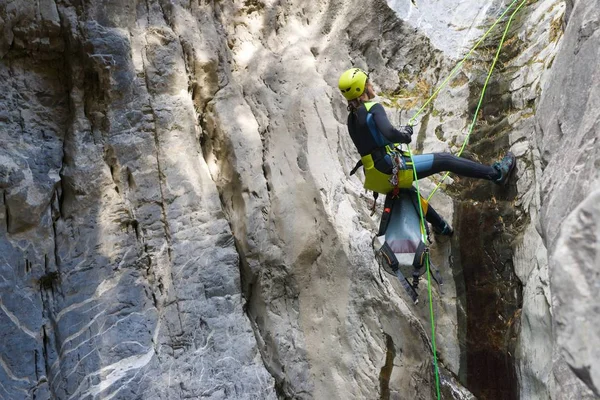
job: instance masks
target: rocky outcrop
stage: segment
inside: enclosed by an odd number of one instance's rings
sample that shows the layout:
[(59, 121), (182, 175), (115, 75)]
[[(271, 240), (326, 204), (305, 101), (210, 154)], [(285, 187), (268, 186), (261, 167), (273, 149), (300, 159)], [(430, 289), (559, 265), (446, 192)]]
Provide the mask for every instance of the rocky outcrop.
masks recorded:
[[(540, 228), (549, 254), (549, 276), (552, 295), (552, 310), (555, 321), (557, 354), (565, 360), (570, 369), (579, 379), (571, 379), (572, 393), (580, 393), (580, 397), (600, 396), (600, 367), (596, 345), (599, 339), (598, 332), (594, 327), (599, 316), (593, 295), (600, 284), (598, 269), (598, 193), (600, 154), (598, 149), (600, 112), (597, 105), (600, 94), (598, 86), (600, 18), (599, 3), (574, 2), (562, 46), (553, 64), (552, 72), (539, 107), (536, 132), (542, 163)], [(569, 370), (554, 374), (562, 385)]]
[(404, 0), (387, 0), (388, 4), (402, 20), (421, 31), (430, 39), (433, 46), (443, 51), (444, 55), (451, 58), (460, 59), (470, 50), (472, 46), (483, 34), (488, 27), (490, 21), (494, 16), (498, 16), (506, 9), (509, 2), (497, 0), (478, 2), (459, 2), (443, 0), (434, 2), (415, 0), (408, 1)]
[[(215, 24), (202, 26), (208, 33), (192, 47), (170, 27), (174, 15), (165, 3), (75, 3), (50, 1), (42, 8), (29, 7), (29, 2), (2, 3), (3, 30), (14, 33), (3, 37), (2, 82), (2, 158), (3, 220), (1, 277), (2, 340), (0, 377), (3, 398), (172, 398), (195, 397), (218, 398), (276, 398), (273, 378), (264, 367), (250, 321), (245, 317), (240, 289), (239, 256), (214, 183), (201, 155), (197, 111), (218, 90), (218, 54), (210, 53)], [(192, 12), (213, 22), (212, 9), (196, 7)]]
[[(368, 239), (374, 223), (362, 210), (358, 180), (345, 189), (346, 176), (354, 157), (342, 124), (343, 105), (326, 81), (336, 79), (337, 68), (319, 71), (316, 58), (339, 60), (337, 41), (344, 29), (332, 27), (337, 12), (359, 20), (359, 10), (348, 3), (341, 10), (324, 2), (303, 10), (300, 4), (282, 6), (253, 3), (222, 5), (180, 4), (163, 1), (109, 3), (48, 1), (36, 8), (25, 2), (2, 3), (2, 32), (2, 117), (2, 262), (2, 396), (10, 398), (271, 398), (374, 397), (381, 392), (429, 399), (432, 378), (428, 339), (419, 321), (374, 267)], [(370, 13), (385, 16), (385, 28), (396, 35), (405, 32), (391, 11), (379, 3)], [(365, 40), (350, 51), (377, 53), (372, 37), (354, 32)], [(444, 386), (461, 394), (450, 375)], [(424, 66), (432, 57), (421, 52), (417, 63)], [(294, 23), (307, 28), (305, 37), (299, 38)], [(319, 24), (310, 17), (327, 11)], [(413, 34), (415, 47), (427, 40)], [(393, 45), (387, 51), (408, 52)], [(329, 44), (321, 35), (330, 32)]]

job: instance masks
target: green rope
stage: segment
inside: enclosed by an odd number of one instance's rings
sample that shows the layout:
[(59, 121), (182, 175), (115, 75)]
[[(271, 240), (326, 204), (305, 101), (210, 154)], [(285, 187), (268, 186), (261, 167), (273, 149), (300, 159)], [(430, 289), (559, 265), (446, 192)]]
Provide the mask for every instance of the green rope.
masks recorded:
[[(431, 280), (429, 255), (427, 252), (426, 259), (426, 268), (428, 287), (429, 308), (431, 323), (431, 338), (433, 354), (435, 379), (437, 398), (439, 400), (441, 399), (439, 369), (438, 365), (436, 344), (435, 337), (435, 324), (433, 306), (433, 300), (431, 286)], [(420, 222), (421, 234), (423, 243), (427, 243), (425, 224), (418, 181), (416, 167), (410, 147), (408, 144), (408, 152), (411, 159), (413, 172), (413, 176), (417, 193), (419, 208)]]
[(413, 126), (417, 117), (421, 114), (430, 103), (437, 95), (448, 83), (453, 76), (457, 73), (464, 63), (478, 47), (484, 40), (493, 29), (497, 25), (513, 6), (513, 5), (520, 0), (514, 0), (483, 35), (463, 58), (453, 69), (448, 76), (438, 87), (435, 91), (417, 112), (409, 121), (409, 125)]
[[(431, 278), (429, 254), (426, 254), (426, 268), (428, 287), (429, 308), (431, 325), (431, 338), (437, 400), (441, 399), (439, 370), (435, 337), (435, 324)], [(465, 148), (476, 121), (490, 78), (496, 64), (510, 26), (515, 15), (528, 0), (522, 0), (518, 7), (514, 10), (509, 19), (498, 47), (492, 64), (488, 72), (477, 107), (466, 138), (458, 154), (459, 157)], [(515, 0), (510, 5), (463, 59), (452, 71), (450, 75), (446, 78), (433, 94), (411, 119), (408, 124), (413, 125), (415, 119), (426, 107), (446, 84), (470, 55), (513, 6), (519, 0)], [(421, 234), (423, 243), (426, 243), (426, 239), (425, 219), (423, 213), (423, 208), (421, 202), (421, 196), (418, 181), (416, 167), (410, 147), (408, 144), (408, 152), (412, 163), (413, 175), (418, 198)], [(426, 200), (430, 199), (440, 186), (440, 182)], [(448, 176), (447, 172), (442, 181)]]
[[(465, 140), (456, 156), (460, 157), (461, 156), (468, 143), (471, 134), (474, 128), (487, 88), (488, 84), (502, 49), (504, 42), (513, 19), (516, 14), (528, 0), (522, 0), (518, 7), (514, 10), (509, 19), (505, 28), (494, 58), (491, 66), (488, 72), (472, 121), (470, 125)], [(439, 188), (441, 184), (448, 176), (450, 172), (446, 172), (440, 181), (428, 197), (427, 200), (430, 200), (435, 193)]]

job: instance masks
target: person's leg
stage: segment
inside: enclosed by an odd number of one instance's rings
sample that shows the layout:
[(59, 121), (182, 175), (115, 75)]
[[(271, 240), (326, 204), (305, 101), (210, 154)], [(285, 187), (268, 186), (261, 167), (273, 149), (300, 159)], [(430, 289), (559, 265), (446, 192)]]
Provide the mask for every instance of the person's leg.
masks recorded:
[(436, 211), (431, 205), (429, 205), (425, 217), (426, 221), (432, 224), (433, 226), (442, 227), (444, 226), (445, 222), (443, 219)]
[(454, 231), (452, 227), (441, 217), (431, 205), (429, 205), (427, 211), (425, 218), (432, 226), (434, 233), (444, 235), (448, 235), (448, 236), (452, 235)]
[(431, 154), (415, 155), (413, 158), (415, 165), (418, 179), (424, 178), (433, 174), (445, 171), (449, 171), (462, 176), (496, 181), (501, 177), (500, 171), (494, 167), (481, 164), (463, 158), (457, 157), (449, 153), (433, 153)]

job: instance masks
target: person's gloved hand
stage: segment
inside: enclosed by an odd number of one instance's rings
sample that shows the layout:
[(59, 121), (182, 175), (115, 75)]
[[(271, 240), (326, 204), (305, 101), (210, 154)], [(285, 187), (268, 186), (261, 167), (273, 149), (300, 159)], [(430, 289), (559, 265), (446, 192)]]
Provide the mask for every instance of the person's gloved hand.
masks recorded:
[(412, 126), (408, 125), (404, 126), (401, 126), (397, 129), (395, 129), (395, 134), (396, 136), (392, 138), (387, 139), (393, 142), (403, 143), (407, 144), (411, 142), (412, 138), (413, 131)]

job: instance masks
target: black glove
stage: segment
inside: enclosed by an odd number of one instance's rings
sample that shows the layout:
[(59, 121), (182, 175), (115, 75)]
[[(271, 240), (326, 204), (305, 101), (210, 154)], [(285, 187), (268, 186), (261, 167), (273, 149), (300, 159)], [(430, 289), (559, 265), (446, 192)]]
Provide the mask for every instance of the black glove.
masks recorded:
[(407, 144), (411, 142), (411, 138), (413, 133), (413, 130), (411, 126), (407, 125), (408, 126), (402, 126), (398, 129), (393, 128), (393, 135), (387, 135), (386, 138), (390, 141), (394, 143), (403, 143)]

